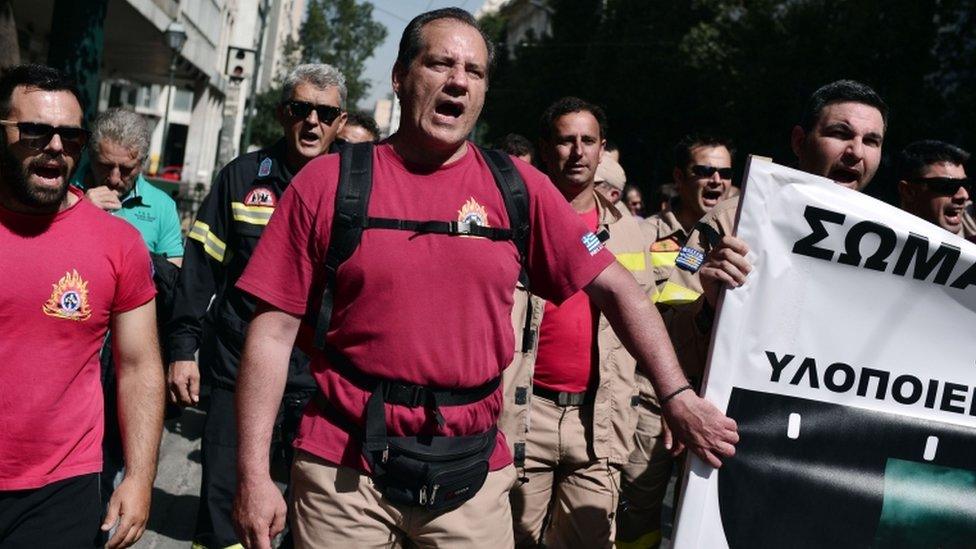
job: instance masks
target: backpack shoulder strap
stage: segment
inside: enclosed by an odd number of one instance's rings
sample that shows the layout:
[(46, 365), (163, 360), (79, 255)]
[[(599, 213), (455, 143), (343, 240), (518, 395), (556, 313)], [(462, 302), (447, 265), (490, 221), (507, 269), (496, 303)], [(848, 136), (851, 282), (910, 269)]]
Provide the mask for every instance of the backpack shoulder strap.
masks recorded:
[[(530, 231), (529, 218), (529, 198), (525, 183), (508, 154), (494, 149), (481, 149), (483, 155), (501, 192), (509, 218), (513, 241), (519, 254), (521, 267), (519, 280), (526, 289), (530, 288), (527, 270), (528, 243)], [(532, 325), (532, 307), (530, 302), (526, 308), (526, 316), (523, 321), (522, 344), (522, 353), (529, 352), (535, 344), (535, 335)]]
[(326, 276), (321, 303), (315, 323), (314, 346), (320, 349), (325, 349), (325, 336), (329, 328), (334, 304), (334, 296), (337, 270), (341, 264), (351, 256), (359, 245), (366, 222), (372, 182), (372, 169), (373, 143), (366, 142), (348, 145), (340, 149), (340, 170), (335, 202), (335, 206), (328, 248), (325, 259)]
[(525, 269), (528, 251), (529, 227), (529, 199), (525, 183), (515, 167), (509, 155), (501, 151), (490, 149), (481, 149), (482, 154), (485, 159), (500, 190), (507, 212), (512, 233), (512, 238), (519, 253), (522, 270), (520, 274), (520, 281), (528, 288), (527, 274)]

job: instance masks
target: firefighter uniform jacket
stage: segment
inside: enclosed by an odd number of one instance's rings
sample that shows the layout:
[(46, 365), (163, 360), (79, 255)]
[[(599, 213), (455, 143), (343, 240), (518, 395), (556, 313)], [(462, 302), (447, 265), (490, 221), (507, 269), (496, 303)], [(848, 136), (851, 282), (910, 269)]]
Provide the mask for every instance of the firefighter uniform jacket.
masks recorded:
[[(176, 291), (174, 310), (167, 330), (169, 360), (193, 360), (197, 349), (201, 350), (201, 363), (216, 385), (231, 389), (235, 386), (247, 324), (253, 315), (256, 303), (250, 295), (236, 289), (235, 284), (243, 272), (280, 198), (293, 177), (285, 162), (285, 141), (281, 140), (269, 148), (239, 156), (221, 170), (208, 196), (204, 199), (187, 239), (181, 275)], [(314, 390), (316, 386), (310, 374), (307, 357), (295, 348), (292, 353), (286, 391)], [(209, 334), (203, 339), (205, 318)]]
[(675, 261), (679, 251), (689, 236), (677, 218), (673, 210), (669, 207), (643, 221), (642, 227), (648, 235), (650, 246), (650, 254), (656, 289), (654, 296), (654, 302), (660, 305), (668, 305), (693, 301), (698, 295), (686, 292), (680, 287), (668, 283), (671, 274), (675, 267)]
[(697, 384), (702, 378), (711, 336), (712, 311), (705, 301), (698, 271), (704, 259), (722, 236), (732, 235), (740, 200), (739, 196), (721, 201), (702, 218), (692, 231), (676, 260), (681, 268), (674, 268), (667, 283), (673, 294), (681, 296), (662, 314), (681, 366), (689, 378)]
[[(597, 458), (607, 458), (610, 463), (620, 465), (627, 461), (632, 447), (637, 418), (636, 412), (637, 392), (635, 377), (636, 361), (623, 346), (605, 317), (601, 312), (595, 328), (598, 353), (598, 382), (593, 406), (591, 438), (589, 442)], [(522, 340), (526, 306), (533, 308), (531, 333), (537, 334), (545, 304), (541, 298), (530, 296), (521, 285), (517, 288), (512, 315), (516, 333), (516, 352), (514, 361), (504, 374), (505, 402), (499, 424), (506, 436), (517, 467), (524, 461), (526, 434), (530, 427), (530, 414), (536, 345), (526, 350)], [(654, 279), (648, 255), (649, 243), (636, 217), (625, 215), (599, 194), (595, 192), (599, 217), (599, 233), (605, 230), (610, 234), (605, 244), (621, 264), (631, 272), (650, 299), (654, 292)]]

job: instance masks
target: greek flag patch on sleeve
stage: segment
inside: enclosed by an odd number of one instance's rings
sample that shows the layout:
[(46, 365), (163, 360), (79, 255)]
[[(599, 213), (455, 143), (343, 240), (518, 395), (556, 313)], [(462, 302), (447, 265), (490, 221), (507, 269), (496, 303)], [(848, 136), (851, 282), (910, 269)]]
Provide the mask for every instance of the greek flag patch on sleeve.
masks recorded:
[(676, 267), (677, 267), (692, 273), (696, 273), (701, 267), (705, 257), (704, 251), (686, 246), (679, 250), (675, 263)]
[(587, 232), (582, 238), (581, 240), (584, 245), (591, 256), (595, 255), (603, 248), (603, 244), (595, 234), (591, 232)]

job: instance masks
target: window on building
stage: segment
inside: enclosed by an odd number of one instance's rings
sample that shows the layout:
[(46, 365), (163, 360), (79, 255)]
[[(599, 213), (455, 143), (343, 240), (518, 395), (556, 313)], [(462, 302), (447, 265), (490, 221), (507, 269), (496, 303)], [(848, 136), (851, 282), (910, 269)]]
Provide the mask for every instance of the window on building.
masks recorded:
[(136, 88), (125, 84), (117, 83), (113, 83), (109, 90), (108, 108), (119, 107), (134, 107), (136, 103)]
[(192, 90), (181, 88), (176, 88), (176, 92), (173, 101), (173, 109), (182, 112), (192, 112), (193, 94)]

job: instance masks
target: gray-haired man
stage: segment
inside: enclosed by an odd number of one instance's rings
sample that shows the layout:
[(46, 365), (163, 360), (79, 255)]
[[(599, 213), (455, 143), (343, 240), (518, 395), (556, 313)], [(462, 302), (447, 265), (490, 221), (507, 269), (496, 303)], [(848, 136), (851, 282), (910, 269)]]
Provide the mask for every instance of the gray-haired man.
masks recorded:
[[(286, 78), (276, 114), (285, 137), (266, 149), (242, 155), (223, 168), (204, 202), (190, 231), (167, 341), (170, 360), (168, 380), (171, 401), (184, 405), (196, 405), (199, 401), (200, 372), (195, 357), (198, 348), (211, 385), (207, 420), (202, 441), (203, 474), (200, 505), (194, 539), (195, 545), (216, 548), (238, 544), (231, 519), (231, 509), (236, 489), (237, 442), (234, 407), (234, 392), (246, 328), (256, 307), (254, 298), (234, 288), (292, 176), (313, 158), (328, 152), (345, 121), (346, 79), (334, 68), (321, 63), (297, 66)], [(283, 455), (290, 464), (290, 443), (303, 406), (316, 387), (308, 369), (308, 358), (295, 349), (291, 355), (287, 385), (278, 418), (273, 455)], [(208, 321), (207, 337), (203, 338), (205, 316)]]

